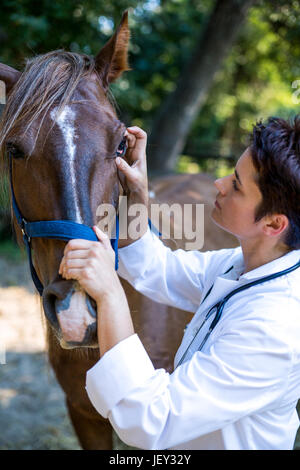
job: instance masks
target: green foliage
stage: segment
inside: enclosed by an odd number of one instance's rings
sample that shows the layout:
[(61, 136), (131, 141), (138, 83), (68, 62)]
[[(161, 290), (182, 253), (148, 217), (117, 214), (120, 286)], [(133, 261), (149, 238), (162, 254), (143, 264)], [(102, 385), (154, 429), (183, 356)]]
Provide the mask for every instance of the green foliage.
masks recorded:
[(9, 0), (3, 0), (1, 7), (1, 61), (8, 62), (13, 66), (20, 67), (26, 57), (56, 49), (64, 48), (68, 50), (90, 54), (95, 53), (108, 38), (110, 31), (106, 32), (101, 26), (101, 19), (105, 19), (107, 24), (111, 21), (119, 21), (122, 13), (125, 9), (136, 4), (134, 0), (117, 0), (112, 3), (87, 0), (83, 2), (76, 0), (23, 0), (19, 1)]
[(248, 144), (248, 137), (253, 125), (257, 120), (264, 119), (271, 115), (289, 118), (299, 113), (299, 104), (293, 102), (293, 92), (292, 83), (300, 77), (300, 49), (299, 45), (300, 33), (300, 6), (298, 2), (276, 1), (266, 1), (251, 9), (246, 23), (239, 37), (230, 54), (227, 58), (212, 87), (207, 101), (193, 125), (185, 149), (185, 153), (200, 157), (212, 155), (233, 156), (238, 157)]
[(112, 85), (112, 90), (119, 105), (121, 116), (127, 124), (139, 124), (150, 130), (154, 115), (165, 98), (175, 87), (182, 68), (193, 47), (207, 14), (214, 2), (210, 0), (190, 0), (186, 9), (186, 2), (181, 0), (149, 0), (141, 2), (134, 0), (119, 0), (112, 2), (65, 0), (56, 1), (42, 0), (38, 2), (33, 0), (14, 1), (10, 0), (3, 0), (1, 9), (0, 30), (1, 53), (0, 60), (19, 69), (23, 66), (26, 57), (61, 48), (68, 50), (90, 54), (96, 54), (109, 38), (120, 20), (122, 12), (131, 7), (129, 19), (132, 37), (130, 48), (130, 63), (132, 71), (125, 74), (118, 83)]
[(16, 242), (10, 239), (8, 239), (0, 242), (0, 257), (12, 262), (20, 262), (26, 260), (26, 256), (27, 256), (25, 251), (20, 249), (16, 243)]
[(150, 132), (153, 120), (162, 103), (175, 88), (183, 67), (193, 48), (202, 29), (203, 24), (214, 2), (210, 1), (193, 0), (188, 2), (181, 0), (166, 0), (164, 1), (140, 2), (130, 17), (131, 21), (132, 41), (130, 51), (130, 63), (133, 70), (112, 87), (113, 91), (128, 124), (140, 125)]
[(211, 175), (217, 178), (221, 178), (225, 176), (234, 172), (234, 166), (232, 161), (220, 157), (216, 158), (204, 158), (200, 160), (196, 158), (191, 157), (187, 155), (181, 155), (178, 161), (176, 166), (175, 171), (179, 173), (187, 173), (191, 174), (206, 173)]

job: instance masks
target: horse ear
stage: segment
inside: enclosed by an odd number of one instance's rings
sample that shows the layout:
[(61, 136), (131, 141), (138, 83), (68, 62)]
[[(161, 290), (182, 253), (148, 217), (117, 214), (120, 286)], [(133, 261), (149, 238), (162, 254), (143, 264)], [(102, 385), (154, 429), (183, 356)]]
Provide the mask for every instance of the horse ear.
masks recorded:
[(107, 89), (109, 84), (119, 78), (124, 71), (130, 70), (128, 63), (128, 49), (130, 34), (128, 23), (128, 11), (124, 11), (123, 15), (119, 26), (114, 34), (97, 55), (95, 59), (95, 67), (102, 80), (104, 88)]
[(5, 64), (0, 63), (0, 80), (4, 82), (6, 87), (6, 93), (9, 93), (13, 87), (20, 77), (22, 73), (13, 68)]

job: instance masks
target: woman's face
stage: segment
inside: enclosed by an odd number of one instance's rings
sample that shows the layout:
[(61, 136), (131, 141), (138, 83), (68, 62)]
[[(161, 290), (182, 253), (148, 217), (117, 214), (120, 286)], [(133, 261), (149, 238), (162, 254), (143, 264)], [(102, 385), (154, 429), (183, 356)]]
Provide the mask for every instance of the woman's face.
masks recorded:
[(264, 220), (254, 223), (255, 208), (262, 202), (262, 195), (255, 181), (256, 171), (251, 158), (250, 150), (247, 148), (237, 162), (234, 173), (225, 177), (218, 179), (214, 183), (219, 192), (216, 199), (221, 208), (214, 207), (211, 217), (217, 225), (236, 236), (240, 240), (250, 238), (254, 238), (262, 234), (261, 229)]

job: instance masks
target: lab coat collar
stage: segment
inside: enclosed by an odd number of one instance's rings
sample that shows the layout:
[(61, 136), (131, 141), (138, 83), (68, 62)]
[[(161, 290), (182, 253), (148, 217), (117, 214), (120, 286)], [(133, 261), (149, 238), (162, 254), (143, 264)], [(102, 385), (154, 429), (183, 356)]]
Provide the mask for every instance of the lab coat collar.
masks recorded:
[[(270, 262), (260, 266), (240, 276), (239, 280), (243, 279), (247, 279), (252, 280), (260, 278), (267, 275), (281, 271), (293, 266), (295, 264), (300, 261), (300, 250), (292, 250), (292, 251)], [(234, 264), (234, 268), (238, 271), (243, 272), (244, 266), (244, 262), (242, 249), (238, 258)]]

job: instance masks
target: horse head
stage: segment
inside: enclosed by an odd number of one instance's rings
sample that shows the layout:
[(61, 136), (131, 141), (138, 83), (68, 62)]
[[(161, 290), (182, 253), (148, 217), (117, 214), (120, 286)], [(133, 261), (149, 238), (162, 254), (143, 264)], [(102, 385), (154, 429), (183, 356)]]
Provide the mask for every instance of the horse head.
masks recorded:
[[(58, 50), (38, 56), (28, 61), (22, 73), (4, 64), (0, 64), (0, 80), (5, 81), (8, 100), (2, 117), (0, 140), (3, 162), (8, 162), (8, 152), (11, 157), (11, 176), (15, 198), (24, 218), (28, 221), (66, 220), (90, 226), (97, 224), (96, 212), (100, 204), (107, 203), (117, 208), (119, 195), (119, 181), (115, 160), (116, 152), (123, 138), (126, 127), (117, 117), (109, 92), (109, 85), (125, 71), (129, 70), (127, 61), (129, 36), (128, 16), (126, 11), (115, 33), (95, 57)], [(76, 281), (65, 280), (57, 273), (66, 242), (47, 238), (32, 238), (32, 263), (43, 287), (42, 300), (44, 312), (62, 347), (97, 347), (96, 308), (95, 302), (87, 295)], [(22, 233), (14, 213), (13, 223), (18, 243), (22, 245)]]

